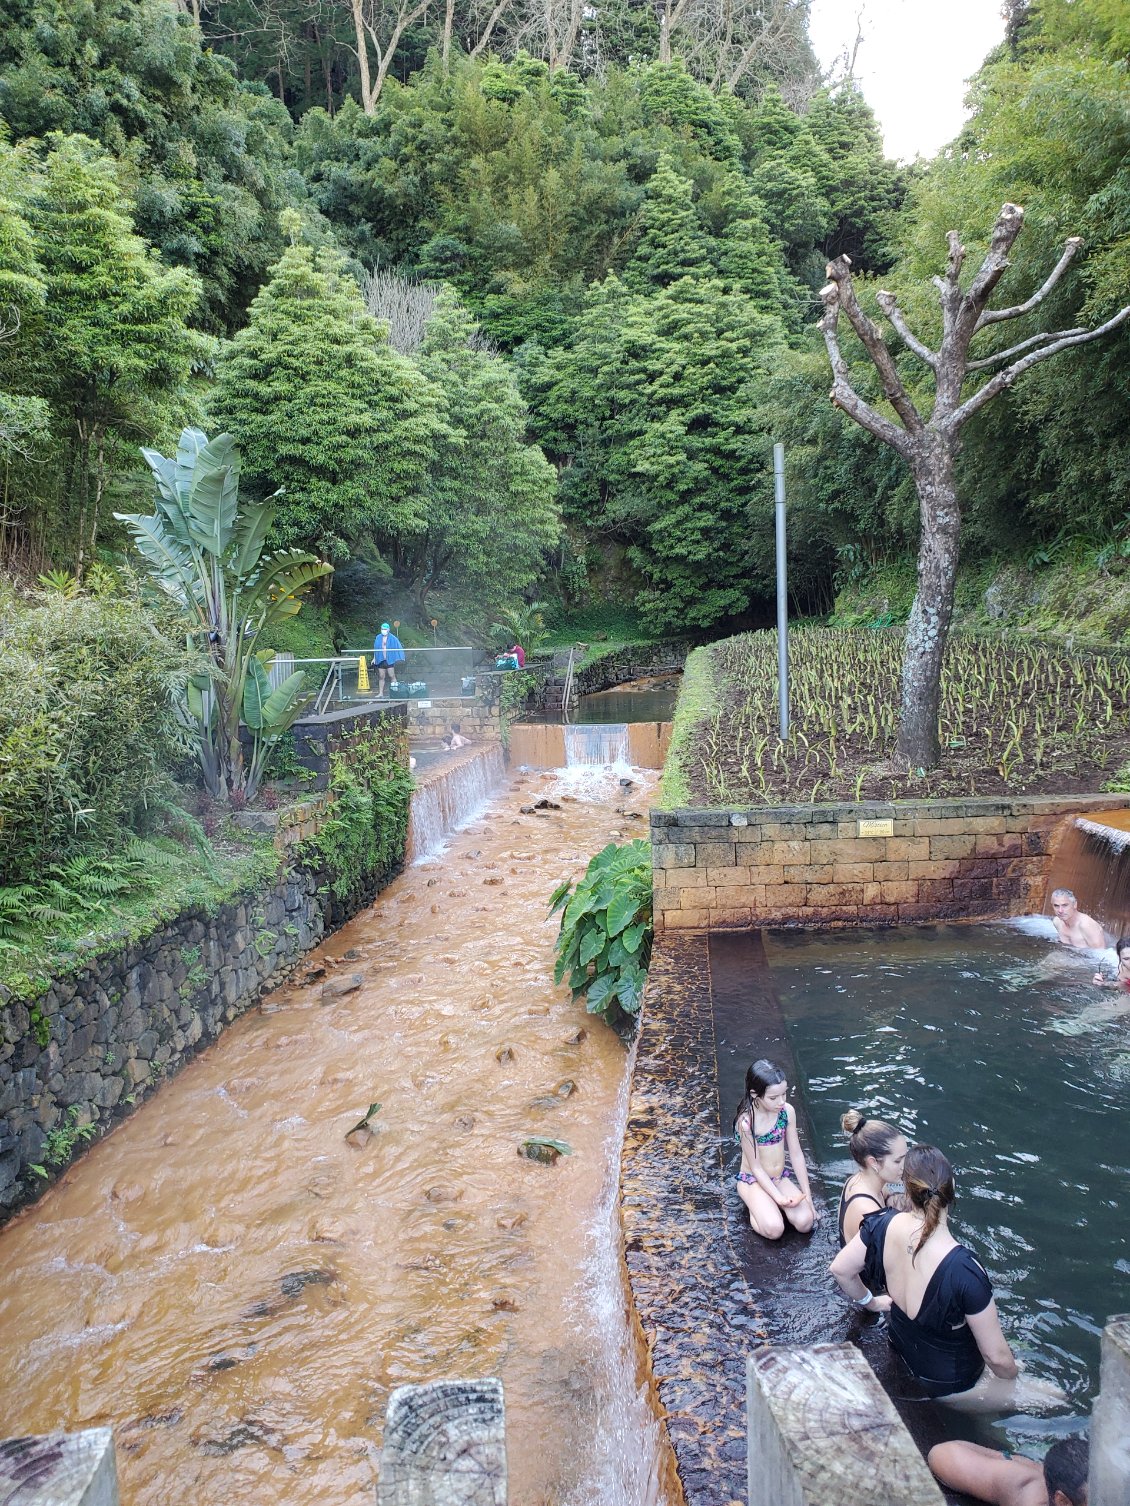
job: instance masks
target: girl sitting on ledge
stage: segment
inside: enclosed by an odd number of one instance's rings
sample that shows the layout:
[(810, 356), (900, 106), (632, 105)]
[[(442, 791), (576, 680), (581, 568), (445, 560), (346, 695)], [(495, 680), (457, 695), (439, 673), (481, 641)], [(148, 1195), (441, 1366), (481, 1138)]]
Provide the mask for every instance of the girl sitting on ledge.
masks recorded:
[(763, 1059), (746, 1069), (745, 1092), (735, 1114), (734, 1126), (743, 1154), (737, 1181), (739, 1195), (748, 1210), (751, 1227), (764, 1238), (775, 1240), (783, 1234), (786, 1219), (798, 1232), (808, 1233), (816, 1222), (806, 1165), (796, 1128), (795, 1113), (787, 1102), (787, 1083), (783, 1072), (775, 1064)]

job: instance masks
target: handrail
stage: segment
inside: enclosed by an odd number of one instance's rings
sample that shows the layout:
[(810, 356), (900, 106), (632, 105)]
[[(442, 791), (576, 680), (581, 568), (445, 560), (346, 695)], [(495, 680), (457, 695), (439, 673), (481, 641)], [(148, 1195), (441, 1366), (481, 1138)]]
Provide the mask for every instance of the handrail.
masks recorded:
[(574, 666), (574, 657), (575, 649), (571, 645), (569, 655), (562, 694), (562, 719), (567, 724), (570, 719), (570, 704), (573, 684)]
[(335, 659), (329, 662), (329, 668), (314, 703), (314, 715), (323, 715), (330, 701), (333, 687), (340, 674), (339, 661)]

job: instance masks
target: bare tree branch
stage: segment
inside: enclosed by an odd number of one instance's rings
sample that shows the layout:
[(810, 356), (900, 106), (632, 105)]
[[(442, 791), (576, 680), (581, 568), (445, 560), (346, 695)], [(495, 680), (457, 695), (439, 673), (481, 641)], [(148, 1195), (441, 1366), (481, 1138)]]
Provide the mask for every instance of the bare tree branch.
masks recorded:
[(893, 358), (884, 341), (880, 330), (866, 314), (856, 299), (850, 272), (850, 257), (841, 256), (828, 263), (826, 270), (831, 285), (837, 289), (837, 302), (847, 316), (853, 329), (865, 347), (880, 377), (885, 396), (894, 408), (907, 431), (913, 433), (923, 429), (923, 420), (905, 390)]
[(1129, 304), (1102, 325), (1085, 332), (1068, 332), (1053, 343), (1031, 353), (994, 376), (969, 399), (949, 416), (945, 426), (954, 433), (974, 414), (1000, 392), (1010, 386), (1028, 369), (1064, 349), (1090, 342), (1112, 331), (1130, 318)]
[[(1009, 266), (1008, 256), (1013, 244), (1023, 225), (1024, 213), (1022, 207), (1006, 202), (999, 214), (992, 231), (989, 248), (966, 297), (967, 305), (980, 313), (1000, 278)], [(951, 237), (956, 237), (956, 232), (951, 232)]]
[(979, 329), (987, 325), (1020, 316), (1029, 312), (1037, 306), (1058, 283), (1083, 242), (1082, 237), (1071, 237), (1067, 241), (1059, 261), (1041, 288), (1023, 303), (1006, 309), (994, 310), (983, 310), (974, 329)]
[(826, 308), (820, 323), (834, 379), (830, 398), (834, 405), (840, 408), (859, 424), (905, 457), (909, 454), (909, 443), (907, 434), (897, 425), (874, 410), (853, 388), (838, 340), (838, 319), (840, 308), (840, 286), (833, 281), (819, 293)]
[(877, 301), (884, 314), (908, 348), (928, 366), (936, 370), (937, 356), (921, 341), (910, 330), (897, 303), (896, 296), (888, 291), (878, 291)]
[(1052, 333), (1042, 333), (1034, 335), (1012, 347), (979, 360), (967, 362), (966, 373), (985, 369), (1011, 357), (1036, 344), (1085, 333), (1084, 329), (1078, 328)]

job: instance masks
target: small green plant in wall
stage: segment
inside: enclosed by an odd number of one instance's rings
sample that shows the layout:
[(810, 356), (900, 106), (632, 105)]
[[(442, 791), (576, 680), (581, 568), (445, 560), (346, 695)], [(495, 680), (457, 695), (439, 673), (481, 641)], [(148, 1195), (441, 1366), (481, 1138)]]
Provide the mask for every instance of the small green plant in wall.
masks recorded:
[(561, 911), (554, 982), (568, 981), (575, 999), (585, 996), (587, 1012), (598, 1014), (621, 1035), (630, 1036), (635, 1031), (650, 959), (653, 936), (650, 843), (639, 838), (625, 845), (609, 844), (590, 861), (584, 877), (575, 884), (565, 880), (550, 898), (550, 916)]
[(77, 1145), (90, 1140), (95, 1135), (95, 1125), (91, 1123), (80, 1123), (80, 1108), (72, 1104), (63, 1120), (47, 1133), (44, 1148), (44, 1164), (32, 1164), (29, 1169), (36, 1175), (45, 1179), (49, 1176), (48, 1167), (55, 1168), (65, 1165), (70, 1159)]

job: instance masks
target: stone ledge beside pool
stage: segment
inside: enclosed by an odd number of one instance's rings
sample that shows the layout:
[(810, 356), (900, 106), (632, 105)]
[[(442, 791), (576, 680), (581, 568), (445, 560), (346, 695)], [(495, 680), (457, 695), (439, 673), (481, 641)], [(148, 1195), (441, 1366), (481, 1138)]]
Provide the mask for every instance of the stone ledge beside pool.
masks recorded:
[(767, 925), (828, 927), (997, 918), (1042, 911), (1052, 859), (1071, 816), (1130, 807), (1129, 795), (1096, 794), (729, 809), (681, 809), (650, 812), (656, 930), (706, 930)]

